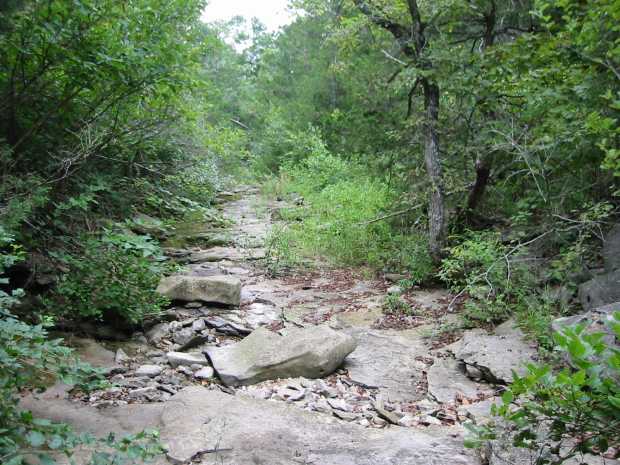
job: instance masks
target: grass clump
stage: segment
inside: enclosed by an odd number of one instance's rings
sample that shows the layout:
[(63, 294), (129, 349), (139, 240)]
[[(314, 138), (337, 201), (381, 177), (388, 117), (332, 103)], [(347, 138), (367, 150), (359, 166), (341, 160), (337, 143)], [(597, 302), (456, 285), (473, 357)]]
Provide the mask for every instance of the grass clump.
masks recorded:
[(322, 256), (334, 263), (357, 266), (368, 266), (375, 269), (388, 269), (410, 272), (414, 279), (424, 281), (433, 270), (427, 253), (425, 241), (418, 232), (403, 228), (381, 218), (389, 212), (397, 199), (397, 193), (381, 178), (369, 176), (361, 165), (322, 150), (312, 154), (300, 162), (283, 166), (278, 177), (270, 179), (266, 186), (267, 192), (280, 197), (295, 198), (298, 205), (280, 210), (280, 216), (289, 223), (287, 228), (273, 230), (269, 248), (280, 257), (291, 256), (295, 254), (302, 256)]

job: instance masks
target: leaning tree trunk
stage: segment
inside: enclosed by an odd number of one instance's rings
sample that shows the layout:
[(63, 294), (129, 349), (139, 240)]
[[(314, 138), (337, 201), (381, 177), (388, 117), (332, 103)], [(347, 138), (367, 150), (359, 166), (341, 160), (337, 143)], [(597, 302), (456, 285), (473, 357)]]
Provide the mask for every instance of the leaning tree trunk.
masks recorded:
[(429, 250), (433, 260), (436, 264), (441, 260), (445, 237), (445, 220), (444, 191), (441, 162), (440, 162), (438, 128), (439, 106), (439, 88), (435, 83), (424, 80), (423, 85), (426, 117), (425, 122), (425, 140), (424, 155), (426, 168), (431, 184), (431, 189), (429, 199)]

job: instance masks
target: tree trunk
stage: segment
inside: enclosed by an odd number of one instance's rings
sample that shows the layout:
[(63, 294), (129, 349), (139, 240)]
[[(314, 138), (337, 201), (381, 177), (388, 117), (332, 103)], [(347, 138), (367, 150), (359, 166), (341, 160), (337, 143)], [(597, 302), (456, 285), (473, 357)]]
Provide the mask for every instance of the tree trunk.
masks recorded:
[(491, 169), (490, 164), (491, 166), (490, 160), (488, 156), (483, 155), (478, 157), (476, 161), (476, 179), (468, 197), (466, 208), (466, 218), (469, 218), (477, 207), (485, 192)]
[(425, 122), (425, 140), (424, 154), (426, 169), (431, 182), (431, 188), (429, 202), (429, 250), (433, 260), (436, 264), (441, 260), (445, 239), (445, 220), (444, 191), (441, 162), (440, 162), (438, 128), (439, 106), (439, 87), (434, 83), (424, 80), (423, 85), (426, 117)]

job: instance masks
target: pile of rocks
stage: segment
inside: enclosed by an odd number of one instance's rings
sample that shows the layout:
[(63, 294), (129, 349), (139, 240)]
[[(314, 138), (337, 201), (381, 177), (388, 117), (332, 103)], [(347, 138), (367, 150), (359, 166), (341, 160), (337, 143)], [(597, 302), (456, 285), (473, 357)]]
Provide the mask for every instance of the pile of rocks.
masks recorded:
[(207, 343), (212, 344), (219, 344), (223, 343), (232, 337), (238, 338), (248, 335), (252, 330), (240, 324), (232, 322), (217, 315), (209, 315), (207, 310), (207, 316), (190, 317), (180, 321), (164, 322), (157, 324), (146, 332), (146, 339), (150, 344), (163, 349), (182, 352)]

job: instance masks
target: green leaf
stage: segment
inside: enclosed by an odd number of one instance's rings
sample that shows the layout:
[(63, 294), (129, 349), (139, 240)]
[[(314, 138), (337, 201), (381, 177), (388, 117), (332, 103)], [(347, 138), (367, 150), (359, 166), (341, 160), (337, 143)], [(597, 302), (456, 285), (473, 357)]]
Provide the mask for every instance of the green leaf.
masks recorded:
[(620, 409), (620, 397), (610, 396), (609, 395), (608, 400), (615, 408)]
[(502, 395), (501, 397), (504, 404), (509, 404), (514, 401), (514, 396), (511, 390), (506, 390)]

